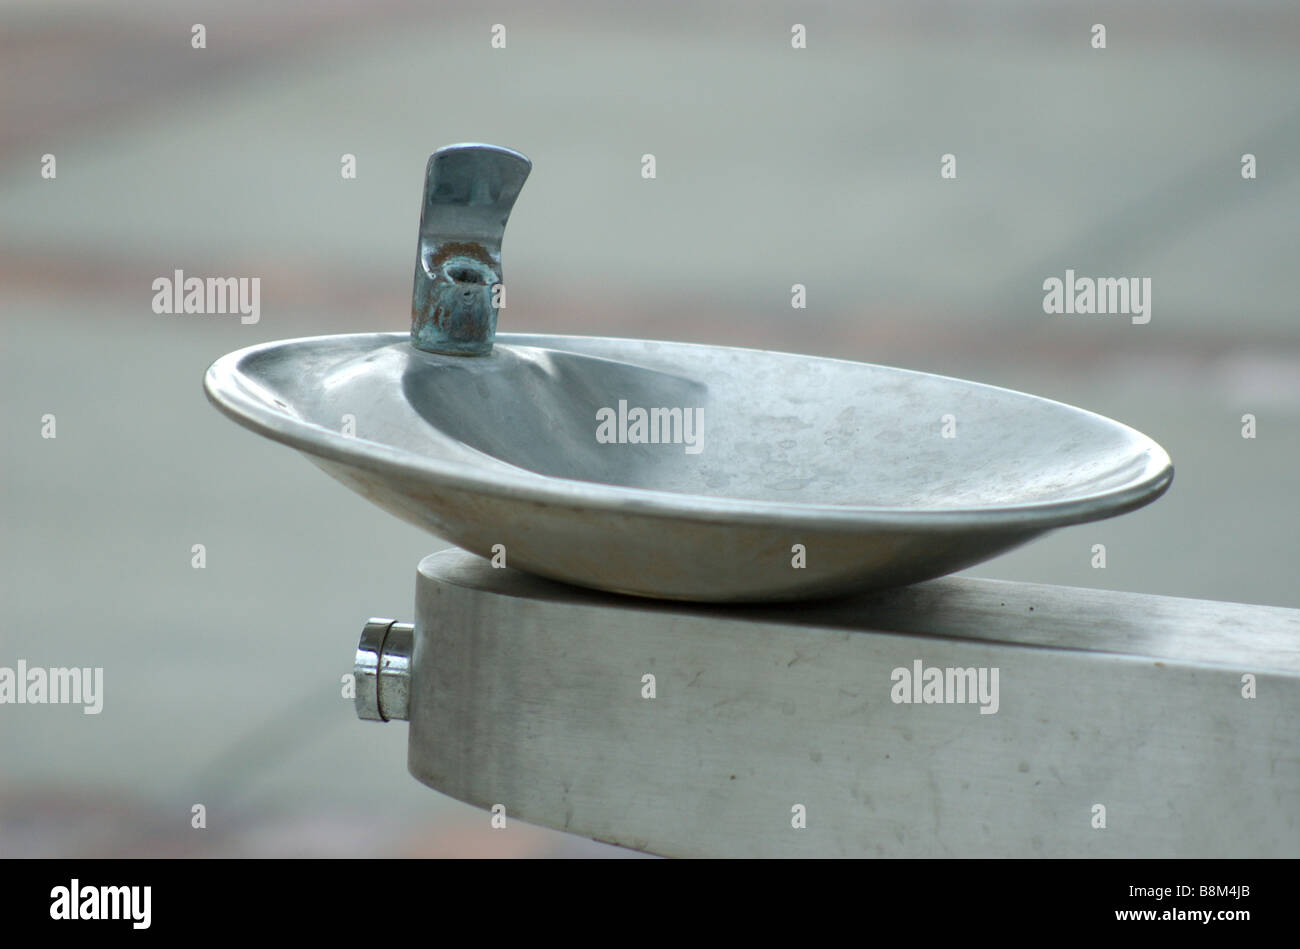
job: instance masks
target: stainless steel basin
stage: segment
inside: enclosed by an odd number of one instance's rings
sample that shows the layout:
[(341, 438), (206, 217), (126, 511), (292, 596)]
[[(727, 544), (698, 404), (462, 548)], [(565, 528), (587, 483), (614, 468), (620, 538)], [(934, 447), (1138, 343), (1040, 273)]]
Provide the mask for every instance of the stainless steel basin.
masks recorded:
[(968, 567), (1057, 527), (1109, 517), (1150, 503), (1169, 487), (1173, 472), (1169, 457), (1153, 440), (1115, 421), (1059, 403), (977, 383), (875, 365), (747, 349), (628, 339), (502, 334), (487, 355), (470, 357), (417, 350), (406, 333), (329, 336), (263, 344), (226, 355), (209, 368), (204, 384), (211, 400), (234, 421), (300, 450), (330, 474), (392, 513), (462, 547), (526, 571), (589, 587), (650, 597), (711, 601), (787, 600), (911, 583)]
[(496, 335), (497, 312), (504, 300), (501, 251), (505, 226), (532, 165), (525, 156), (500, 146), (463, 143), (435, 151), (426, 166), (408, 334), (343, 335), (264, 344), (229, 354), (210, 367), (204, 383), (211, 401), (239, 423), (302, 451), (326, 471), (390, 512), (501, 565), (604, 590), (652, 597), (710, 601), (785, 600), (911, 583), (964, 568), (1057, 527), (1119, 514), (1157, 498), (1173, 479), (1169, 458), (1150, 438), (1108, 419), (1033, 396), (927, 374), (852, 362), (726, 347), (640, 340), (539, 335)]

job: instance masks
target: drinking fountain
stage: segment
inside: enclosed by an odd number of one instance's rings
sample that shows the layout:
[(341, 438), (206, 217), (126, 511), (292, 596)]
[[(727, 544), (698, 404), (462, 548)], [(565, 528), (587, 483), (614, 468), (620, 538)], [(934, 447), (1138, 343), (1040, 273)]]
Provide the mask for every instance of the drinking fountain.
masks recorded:
[[(1254, 706), (1204, 702), (1207, 677), (1274, 676), (1284, 708), (1300, 712), (1296, 611), (943, 577), (1066, 526), (1123, 514), (1156, 500), (1172, 482), (1170, 457), (1150, 438), (1109, 418), (1024, 393), (905, 369), (754, 349), (652, 340), (497, 332), (504, 228), (532, 165), (522, 154), (495, 146), (465, 143), (437, 150), (427, 164), (417, 243), (410, 332), (335, 335), (258, 344), (218, 358), (204, 377), (208, 398), (235, 422), (292, 447), (374, 504), (460, 548), (428, 556), (418, 566), (414, 623), (374, 618), (365, 625), (355, 662), (357, 712), (363, 719), (409, 722), (409, 771), (423, 783), (493, 812), (665, 855), (982, 853), (1140, 855), (1233, 853), (1245, 845), (1294, 850), (1300, 828), (1264, 835), (1245, 817), (1198, 823), (1168, 819), (1164, 806), (1191, 807), (1266, 764), (1289, 739), (1281, 717), (1252, 715)], [(930, 669), (957, 671), (964, 698), (922, 696)], [(1093, 804), (1109, 807), (1125, 830), (1105, 835), (1091, 826)], [(915, 670), (917, 701), (899, 701), (900, 671)], [(1221, 633), (1227, 620), (1259, 634), (1229, 644)], [(992, 680), (998, 702), (965, 700)], [(1282, 806), (1259, 797), (1252, 813), (1281, 814)], [(1293, 757), (1284, 781), (1300, 787)]]

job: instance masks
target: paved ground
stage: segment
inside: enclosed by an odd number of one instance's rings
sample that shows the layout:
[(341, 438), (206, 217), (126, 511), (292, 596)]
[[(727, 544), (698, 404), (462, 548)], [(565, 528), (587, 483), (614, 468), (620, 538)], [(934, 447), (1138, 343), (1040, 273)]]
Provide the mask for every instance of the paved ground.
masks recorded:
[[(1300, 12), (1286, 4), (1016, 4), (851, 11), (810, 4), (808, 49), (792, 51), (784, 4), (676, 6), (614, 16), (588, 3), (502, 4), (489, 15), (395, 3), (266, 6), (246, 0), (220, 6), (0, 3), (0, 511), (0, 664), (104, 665), (106, 712), (7, 706), (0, 710), (0, 854), (512, 854), (616, 852), (524, 826), (494, 834), (481, 813), (428, 791), (404, 774), (405, 729), (358, 724), (336, 688), (365, 615), (409, 615), (415, 562), (437, 543), (376, 510), (293, 455), (230, 424), (204, 402), (200, 375), (217, 355), (264, 339), (405, 326), (421, 169), (432, 148), (462, 139), (501, 142), (528, 153), (534, 167), (504, 247), (511, 294), (502, 328), (731, 342), (911, 366), (1031, 391), (1115, 417), (1156, 437), (1176, 460), (1176, 485), (1157, 505), (1115, 521), (1063, 531), (972, 572), (997, 577), (1298, 607), (1295, 474), (1300, 457), (1300, 329), (1293, 276), (1300, 188)], [(1041, 282), (1064, 272), (1153, 277), (1152, 323), (1043, 315)], [(150, 282), (174, 271), (262, 277), (261, 322), (154, 315)], [(189, 829), (193, 803), (208, 805), (209, 831)], [(1108, 24), (1108, 49), (1089, 48), (1089, 25)], [(789, 286), (807, 284), (809, 309), (790, 310)], [(1257, 154), (1259, 179), (1241, 180), (1241, 153)], [(957, 155), (957, 180), (938, 178), (942, 153)], [(341, 154), (357, 155), (357, 180), (339, 177)], [(1106, 543), (1109, 568), (1091, 569), (1089, 549)], [(208, 49), (189, 47), (194, 22), (207, 25)], [(494, 22), (507, 25), (507, 49), (488, 46)], [(640, 157), (656, 154), (658, 178), (641, 180)], [(1258, 416), (1257, 439), (1239, 437), (1245, 412)], [(193, 543), (207, 545), (207, 569), (190, 568)], [(39, 177), (43, 154), (56, 154), (57, 179)], [(39, 437), (44, 414), (57, 416), (57, 439)]]

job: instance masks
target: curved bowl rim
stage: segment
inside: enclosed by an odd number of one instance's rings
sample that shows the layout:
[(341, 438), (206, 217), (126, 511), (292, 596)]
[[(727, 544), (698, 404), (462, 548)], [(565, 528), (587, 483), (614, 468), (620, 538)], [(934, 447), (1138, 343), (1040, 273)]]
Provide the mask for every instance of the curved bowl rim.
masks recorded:
[(1033, 532), (1110, 517), (1142, 507), (1161, 496), (1173, 481), (1173, 465), (1167, 453), (1153, 439), (1122, 423), (1074, 406), (1022, 392), (948, 376), (855, 361), (748, 348), (632, 338), (522, 333), (498, 333), (498, 344), (542, 347), (565, 351), (564, 341), (590, 340), (714, 350), (723, 349), (871, 367), (1006, 393), (1047, 406), (1091, 417), (1128, 435), (1135, 457), (1147, 456), (1141, 472), (1123, 485), (1095, 494), (1023, 504), (978, 506), (950, 509), (830, 505), (730, 498), (636, 488), (543, 475), (502, 462), (486, 476), (473, 465), (413, 453), (330, 429), (272, 408), (249, 392), (252, 379), (240, 368), (244, 360), (271, 350), (309, 342), (371, 340), (373, 350), (410, 339), (406, 332), (371, 332), (292, 338), (264, 342), (227, 353), (213, 362), (203, 377), (206, 396), (223, 413), (246, 428), (317, 458), (370, 473), (388, 482), (394, 474), (435, 487), (454, 488), (500, 499), (690, 520), (853, 532), (866, 528), (940, 532), (974, 528), (986, 531)]

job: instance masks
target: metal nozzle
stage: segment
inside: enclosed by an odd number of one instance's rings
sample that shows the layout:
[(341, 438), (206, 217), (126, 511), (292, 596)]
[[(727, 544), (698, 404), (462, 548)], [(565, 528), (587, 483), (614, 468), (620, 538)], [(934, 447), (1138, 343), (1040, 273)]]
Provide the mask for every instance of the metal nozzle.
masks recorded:
[(429, 158), (421, 216), (413, 292), (411, 340), (416, 348), (433, 353), (473, 356), (491, 353), (498, 319), (494, 288), (501, 284), (501, 243), (509, 214), (531, 168), (531, 161), (514, 150), (483, 144), (458, 144), (439, 149)]

